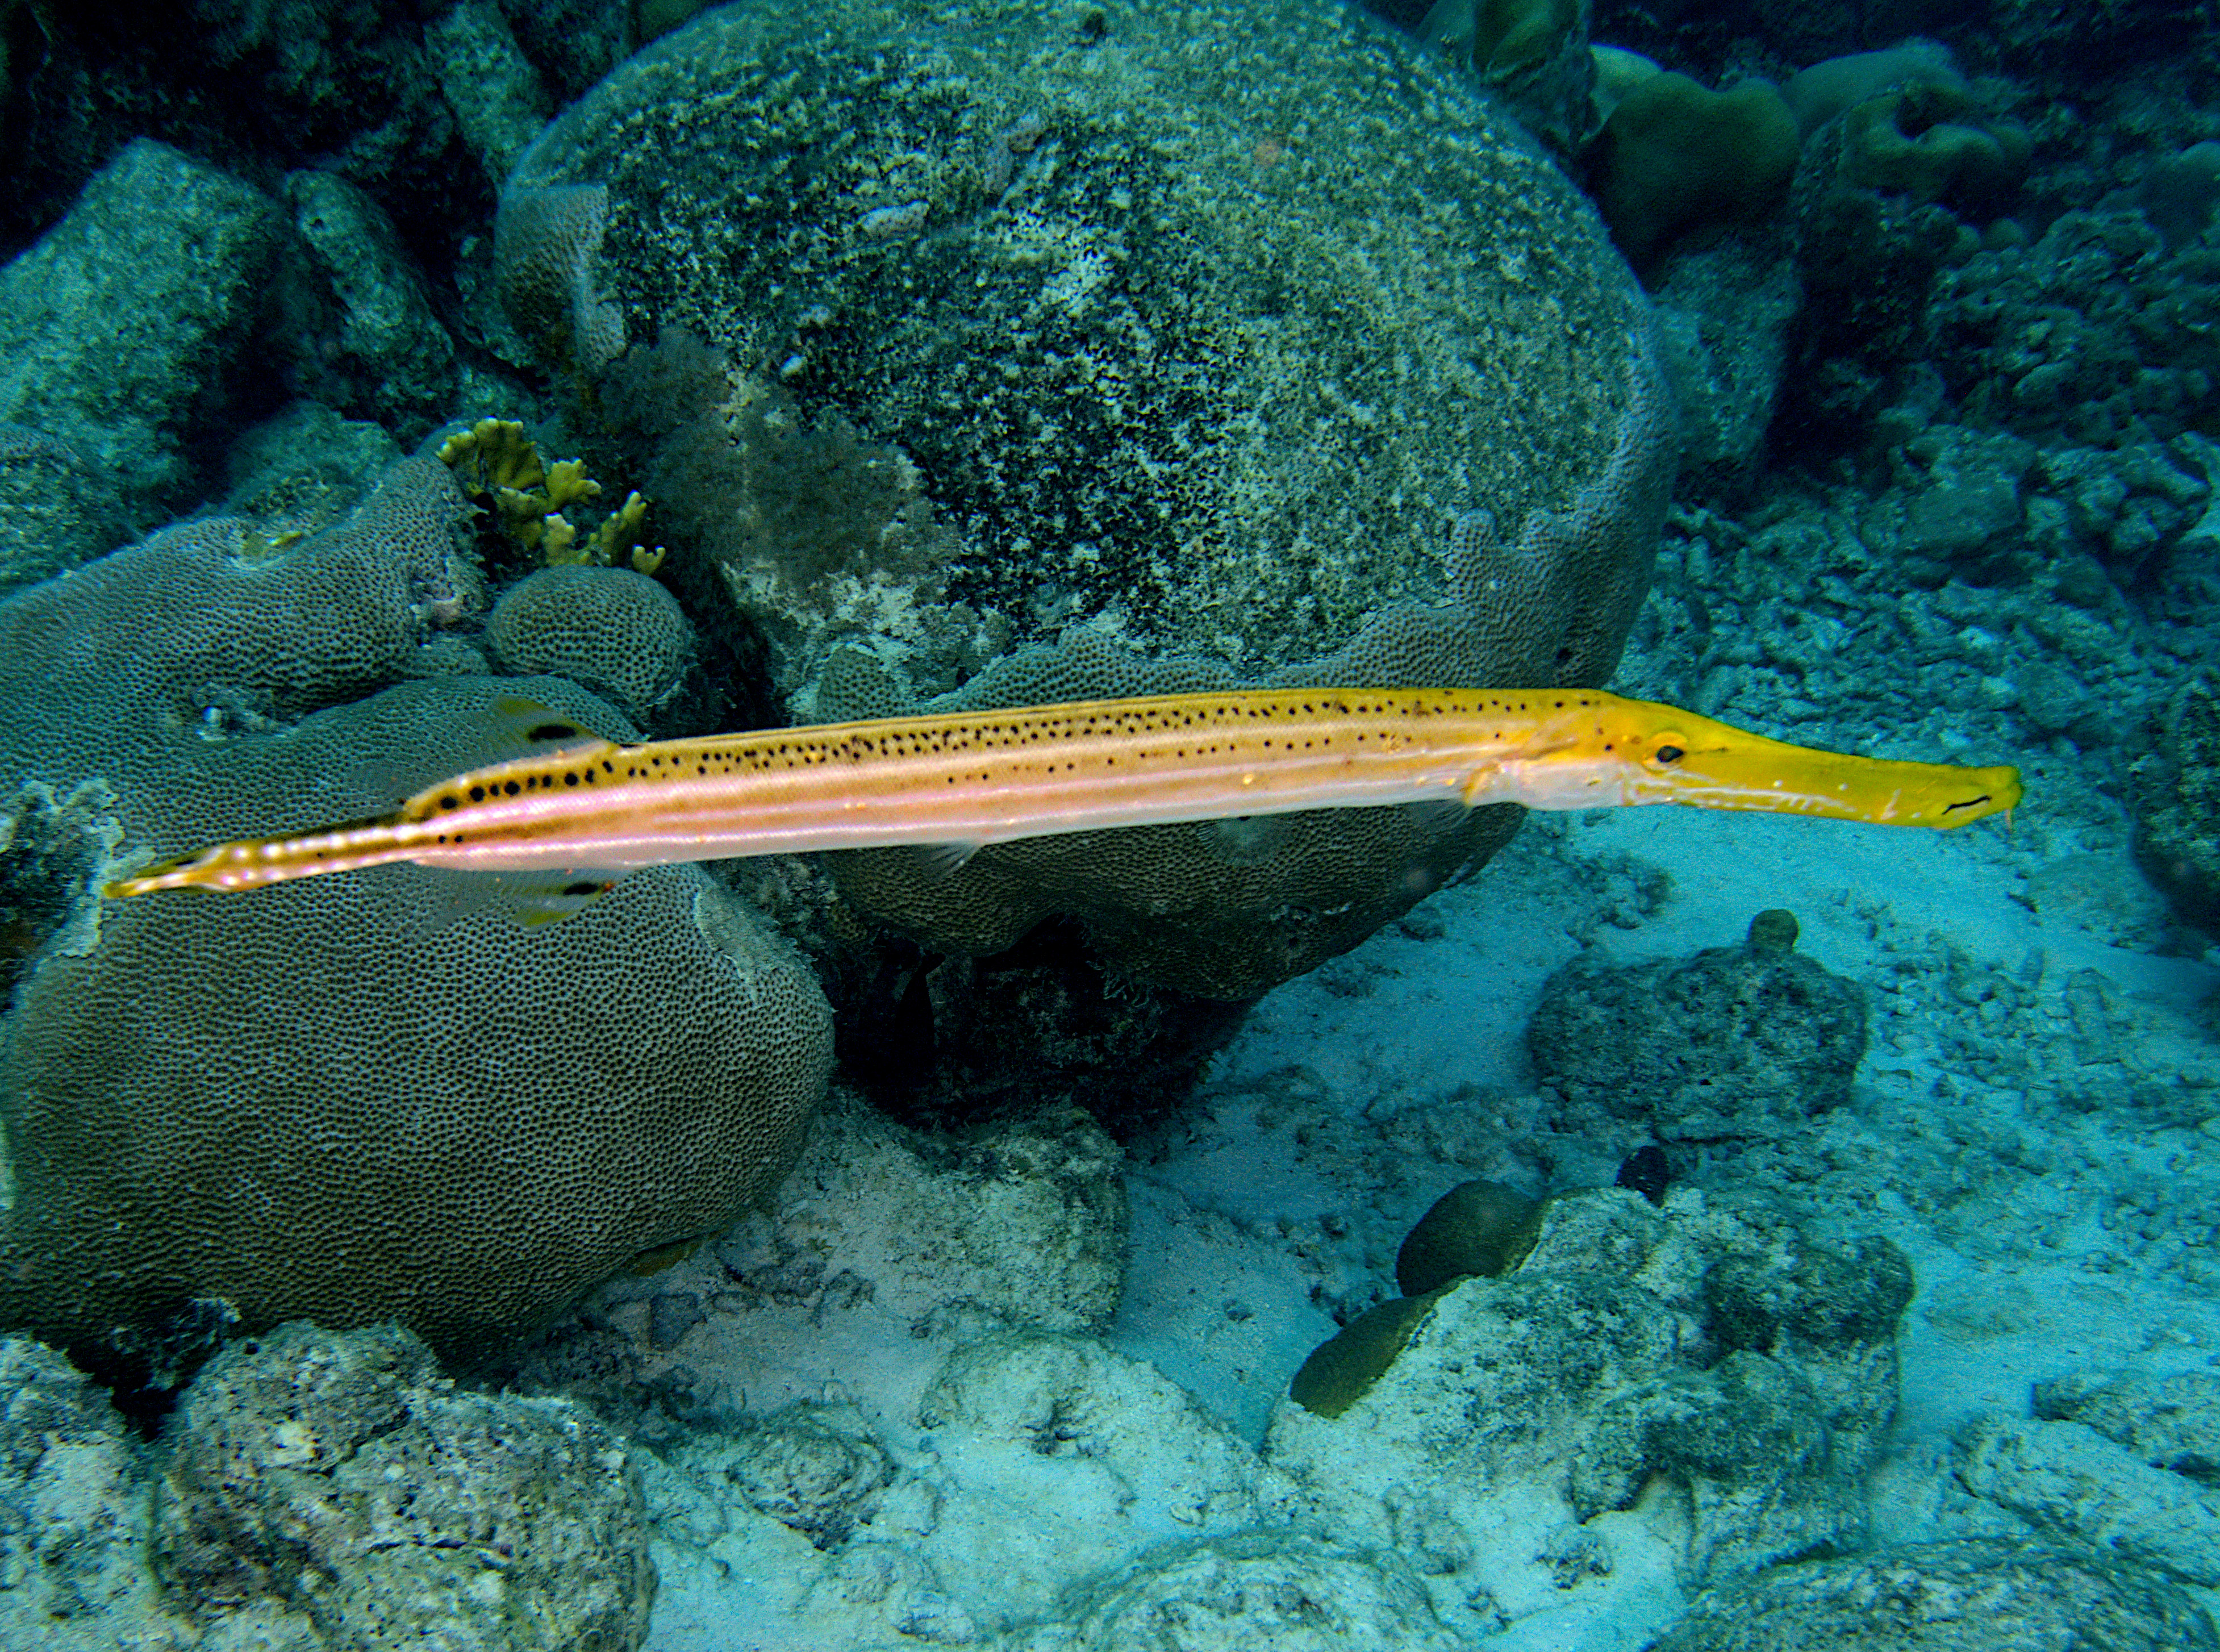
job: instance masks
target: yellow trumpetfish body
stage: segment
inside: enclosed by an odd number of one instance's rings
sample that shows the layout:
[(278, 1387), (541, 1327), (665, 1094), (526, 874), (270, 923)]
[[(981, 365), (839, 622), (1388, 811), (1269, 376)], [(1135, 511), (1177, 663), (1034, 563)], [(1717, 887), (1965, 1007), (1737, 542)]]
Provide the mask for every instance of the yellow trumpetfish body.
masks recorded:
[(2023, 794), (2017, 770), (1869, 759), (1793, 746), (1672, 708), (1590, 690), (1304, 689), (1179, 695), (874, 720), (622, 745), (595, 739), (550, 713), (527, 738), (553, 750), (476, 770), (419, 792), (386, 818), (303, 835), (225, 843), (108, 885), (115, 896), (185, 887), (232, 890), (397, 861), (465, 870), (624, 870), (683, 861), (904, 845), (939, 846), (957, 863), (982, 844), (1111, 827), (1433, 801), (1563, 809), (1670, 803), (1949, 829), (2014, 807)]

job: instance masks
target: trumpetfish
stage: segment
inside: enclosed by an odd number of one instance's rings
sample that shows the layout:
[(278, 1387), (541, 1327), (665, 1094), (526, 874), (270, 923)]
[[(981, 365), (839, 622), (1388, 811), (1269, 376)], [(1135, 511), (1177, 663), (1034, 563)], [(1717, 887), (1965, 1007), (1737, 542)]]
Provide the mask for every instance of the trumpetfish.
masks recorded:
[(623, 745), (601, 739), (532, 701), (514, 704), (530, 754), (476, 769), (419, 791), (384, 817), (297, 835), (225, 842), (109, 883), (115, 897), (177, 888), (236, 890), (395, 862), (477, 871), (563, 870), (587, 879), (674, 862), (907, 845), (923, 847), (951, 870), (984, 844), (1107, 828), (1354, 807), (1512, 802), (1546, 811), (1673, 803), (1949, 830), (2014, 807), (2024, 792), (2017, 770), (1868, 758), (1793, 745), (1672, 708), (1596, 691), (1318, 688), (1173, 695), (878, 720)]

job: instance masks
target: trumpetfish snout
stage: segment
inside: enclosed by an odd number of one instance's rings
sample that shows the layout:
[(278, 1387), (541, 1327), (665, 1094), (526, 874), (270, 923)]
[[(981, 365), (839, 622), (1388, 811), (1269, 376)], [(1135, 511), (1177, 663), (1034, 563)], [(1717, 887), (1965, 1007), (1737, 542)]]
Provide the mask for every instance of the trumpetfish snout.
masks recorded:
[(522, 738), (533, 754), (475, 770), (416, 793), (388, 816), (306, 834), (228, 842), (116, 880), (105, 893), (123, 897), (184, 887), (229, 891), (397, 861), (469, 870), (563, 870), (579, 880), (562, 895), (586, 900), (605, 879), (648, 864), (907, 844), (926, 849), (953, 869), (984, 844), (1105, 828), (1344, 807), (1437, 802), (1563, 809), (1669, 803), (1950, 829), (2013, 807), (2023, 794), (2017, 771), (1873, 759), (1794, 746), (1667, 707), (1589, 690), (1308, 689), (1154, 696), (802, 727), (622, 745), (594, 738), (542, 707), (520, 701)]
[[(1794, 745), (1666, 706), (1603, 695), (1607, 704), (1596, 708), (1555, 764), (1539, 764), (1518, 800), (1534, 808), (1668, 804), (1718, 809), (1789, 814), (1868, 823), (1952, 829), (2017, 807), (2024, 793), (2017, 769), (2009, 766), (1962, 767), (1866, 757)], [(1608, 798), (1581, 797), (1575, 789), (1585, 775)], [(1541, 801), (1543, 791), (1556, 793), (1558, 801)]]

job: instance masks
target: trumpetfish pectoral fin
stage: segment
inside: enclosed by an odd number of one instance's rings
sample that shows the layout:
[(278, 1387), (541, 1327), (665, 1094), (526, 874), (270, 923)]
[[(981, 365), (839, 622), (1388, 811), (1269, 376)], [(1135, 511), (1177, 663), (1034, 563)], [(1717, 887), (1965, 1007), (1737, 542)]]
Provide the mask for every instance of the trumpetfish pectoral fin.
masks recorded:
[(984, 845), (977, 841), (953, 841), (919, 845), (914, 847), (914, 853), (927, 879), (937, 883), (952, 877), (963, 870)]
[(583, 869), (554, 871), (492, 872), (424, 869), (437, 880), (438, 898), (430, 920), (433, 931), (444, 930), (487, 910), (499, 911), (523, 927), (534, 928), (563, 921), (594, 904), (628, 873), (623, 870)]

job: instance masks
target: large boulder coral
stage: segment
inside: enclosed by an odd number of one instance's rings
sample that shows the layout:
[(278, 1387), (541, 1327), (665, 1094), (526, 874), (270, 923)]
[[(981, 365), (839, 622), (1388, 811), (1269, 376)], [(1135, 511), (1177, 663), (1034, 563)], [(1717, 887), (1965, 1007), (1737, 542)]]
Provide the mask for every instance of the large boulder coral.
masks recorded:
[(458, 881), (400, 865), (221, 897), (187, 891), (103, 904), (97, 888), (119, 860), (376, 815), (410, 789), (499, 755), (502, 704), (521, 694), (610, 739), (632, 736), (621, 715), (567, 680), (440, 675), (471, 656), (440, 633), (482, 600), (455, 533), (465, 508), (442, 465), (408, 461), (345, 523), (286, 545), (235, 519), (182, 527), (1, 605), (0, 745), (20, 985), (4, 1053), (4, 1118), (16, 1194), (0, 1231), (0, 1321), (162, 1375), (164, 1328), (235, 1318), (254, 1328), (302, 1316), (346, 1326), (395, 1318), (447, 1348), (538, 1323), (636, 1254), (721, 1228), (782, 1175), (827, 1077), (831, 1019), (814, 976), (736, 901), (692, 866), (639, 874), (570, 922), (529, 930)]
[[(1641, 297), (1579, 195), (1499, 114), (1361, 13), (1281, 3), (1264, 16), (1201, 0), (1139, 21), (1017, 0), (898, 22), (858, 0), (713, 11), (645, 50), (549, 127), (507, 184), (502, 282), (548, 355), (590, 368), (613, 342), (612, 310), (639, 347), (602, 375), (612, 407), (653, 407), (637, 380), (688, 386), (694, 413), (634, 421), (651, 491), (701, 539), (769, 647), (776, 691), (803, 720), (1241, 682), (1600, 683), (1610, 672), (1643, 589), (1674, 453), (1674, 422)], [(1316, 964), (1508, 838), (1515, 814), (1443, 823), (1390, 813), (1282, 822), (1248, 838), (1176, 830), (985, 851), (953, 877), (920, 876), (913, 856), (837, 863), (843, 886), (866, 909), (945, 952), (990, 953), (1054, 912), (1076, 915), (1113, 968), (1198, 994), (1238, 999)]]

